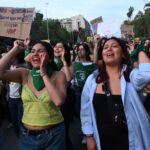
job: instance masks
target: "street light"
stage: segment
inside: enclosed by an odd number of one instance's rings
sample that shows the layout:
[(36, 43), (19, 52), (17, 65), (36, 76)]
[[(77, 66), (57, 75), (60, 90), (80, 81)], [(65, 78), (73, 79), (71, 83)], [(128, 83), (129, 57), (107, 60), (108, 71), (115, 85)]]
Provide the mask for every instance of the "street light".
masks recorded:
[(50, 43), (49, 32), (49, 28), (48, 24), (49, 26), (48, 22), (47, 11), (47, 6), (49, 3), (48, 2), (46, 3), (45, 4), (46, 17), (47, 21), (46, 20), (47, 26), (47, 30), (48, 40)]

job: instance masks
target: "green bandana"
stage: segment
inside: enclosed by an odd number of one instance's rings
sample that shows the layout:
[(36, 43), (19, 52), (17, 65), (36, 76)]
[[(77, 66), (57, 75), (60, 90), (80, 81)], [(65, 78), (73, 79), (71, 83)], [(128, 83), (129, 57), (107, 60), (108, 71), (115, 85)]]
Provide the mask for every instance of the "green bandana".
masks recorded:
[(59, 70), (63, 67), (63, 63), (61, 59), (62, 58), (57, 58), (56, 57), (55, 62)]
[[(33, 67), (31, 73), (33, 80), (33, 84), (35, 88), (39, 91), (43, 89), (45, 86), (45, 85), (42, 78), (40, 74), (40, 69), (36, 68)], [(51, 67), (47, 66), (46, 68), (46, 72), (49, 77), (52, 75), (53, 71), (53, 69)]]

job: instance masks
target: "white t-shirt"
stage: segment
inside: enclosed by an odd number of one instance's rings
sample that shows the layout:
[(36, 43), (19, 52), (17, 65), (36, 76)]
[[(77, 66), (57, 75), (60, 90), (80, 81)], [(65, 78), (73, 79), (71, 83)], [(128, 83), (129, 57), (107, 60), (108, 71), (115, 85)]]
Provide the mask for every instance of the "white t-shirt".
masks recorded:
[[(19, 83), (14, 82), (10, 82), (9, 87), (9, 97), (12, 98), (20, 98), (21, 96), (21, 84)], [(17, 67), (14, 66), (11, 66), (10, 69), (12, 70)]]

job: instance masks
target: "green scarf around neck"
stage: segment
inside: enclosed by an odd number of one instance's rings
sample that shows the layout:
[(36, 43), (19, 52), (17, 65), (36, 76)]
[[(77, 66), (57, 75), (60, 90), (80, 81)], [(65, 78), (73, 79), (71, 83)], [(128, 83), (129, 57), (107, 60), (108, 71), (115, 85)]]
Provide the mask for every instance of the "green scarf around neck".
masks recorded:
[[(31, 73), (33, 81), (33, 84), (35, 88), (39, 91), (43, 89), (45, 86), (44, 82), (40, 74), (40, 69), (38, 68), (34, 68), (33, 66)], [(46, 73), (49, 77), (53, 74), (54, 70), (49, 66), (46, 66)]]

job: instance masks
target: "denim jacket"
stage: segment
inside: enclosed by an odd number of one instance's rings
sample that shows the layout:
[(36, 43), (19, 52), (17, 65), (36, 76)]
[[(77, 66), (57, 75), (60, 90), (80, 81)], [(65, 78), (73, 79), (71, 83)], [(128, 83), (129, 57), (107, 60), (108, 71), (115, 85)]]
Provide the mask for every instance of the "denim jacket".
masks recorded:
[[(121, 77), (121, 95), (125, 113), (128, 127), (129, 150), (150, 150), (150, 119), (143, 105), (143, 101), (141, 100), (139, 95), (140, 93), (146, 85), (150, 84), (150, 63), (141, 63), (137, 69), (133, 69), (130, 74), (130, 82), (127, 82), (124, 77), (123, 72), (126, 68), (125, 66), (123, 67)], [(97, 145), (98, 150), (101, 150), (100, 138), (98, 132), (96, 121), (95, 113), (93, 105), (93, 98), (96, 88), (97, 84), (96, 82), (96, 78), (98, 74), (98, 71), (95, 71), (94, 73), (89, 76), (84, 86), (81, 98), (81, 118), (82, 130), (84, 134), (93, 134)]]

